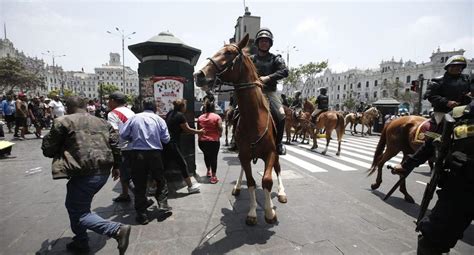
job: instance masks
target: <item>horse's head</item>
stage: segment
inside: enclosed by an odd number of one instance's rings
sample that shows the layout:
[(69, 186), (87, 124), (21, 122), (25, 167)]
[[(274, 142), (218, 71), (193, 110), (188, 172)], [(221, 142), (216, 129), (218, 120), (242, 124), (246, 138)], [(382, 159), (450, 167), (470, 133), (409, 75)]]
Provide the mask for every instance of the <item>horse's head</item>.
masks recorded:
[(222, 83), (229, 83), (234, 84), (242, 82), (242, 77), (244, 72), (248, 73), (252, 73), (252, 70), (249, 70), (249, 65), (253, 66), (254, 79), (258, 79), (258, 76), (251, 60), (243, 51), (249, 40), (249, 35), (247, 34), (241, 41), (236, 44), (227, 44), (222, 48), (212, 57), (207, 59), (210, 61), (200, 70), (194, 74), (197, 86), (212, 89), (213, 87)]
[(378, 119), (380, 117), (380, 113), (376, 107), (370, 107), (370, 108), (366, 110), (364, 114), (368, 115), (366, 116), (370, 116), (374, 119)]

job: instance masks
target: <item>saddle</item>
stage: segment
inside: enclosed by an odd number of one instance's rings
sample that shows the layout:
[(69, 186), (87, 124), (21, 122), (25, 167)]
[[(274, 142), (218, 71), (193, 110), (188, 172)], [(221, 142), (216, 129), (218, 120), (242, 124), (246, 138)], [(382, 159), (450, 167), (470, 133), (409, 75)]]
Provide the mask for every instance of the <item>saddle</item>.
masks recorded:
[(417, 143), (423, 143), (428, 139), (434, 139), (440, 136), (441, 135), (437, 132), (438, 126), (435, 122), (430, 119), (424, 121), (420, 124), (418, 126), (415, 133), (415, 140), (413, 140)]

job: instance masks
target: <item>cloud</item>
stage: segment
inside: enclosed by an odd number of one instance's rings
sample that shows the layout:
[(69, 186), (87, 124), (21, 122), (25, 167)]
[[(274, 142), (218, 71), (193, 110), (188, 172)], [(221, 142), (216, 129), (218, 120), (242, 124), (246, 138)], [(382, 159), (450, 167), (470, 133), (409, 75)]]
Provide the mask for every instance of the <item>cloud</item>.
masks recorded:
[(351, 68), (348, 65), (342, 62), (338, 62), (334, 64), (331, 64), (329, 61), (329, 65), (328, 68), (333, 72), (338, 73), (346, 71)]
[(441, 31), (446, 31), (445, 28), (446, 28), (446, 24), (441, 17), (437, 16), (422, 16), (417, 19), (412, 25), (411, 23), (409, 30), (412, 36), (416, 36), (419, 38), (423, 38), (425, 39), (435, 37), (439, 37), (440, 30)]
[(473, 56), (474, 52), (474, 36), (466, 36), (458, 38), (457, 38), (451, 41), (448, 41), (440, 44), (440, 46), (441, 50), (445, 50), (449, 51), (455, 49), (457, 50), (462, 49), (466, 50), (466, 55), (471, 56)]
[(316, 41), (325, 40), (329, 38), (329, 36), (327, 22), (325, 18), (316, 19), (313, 17), (308, 17), (298, 23), (295, 30), (296, 34), (303, 35), (309, 37), (309, 39), (318, 40)]

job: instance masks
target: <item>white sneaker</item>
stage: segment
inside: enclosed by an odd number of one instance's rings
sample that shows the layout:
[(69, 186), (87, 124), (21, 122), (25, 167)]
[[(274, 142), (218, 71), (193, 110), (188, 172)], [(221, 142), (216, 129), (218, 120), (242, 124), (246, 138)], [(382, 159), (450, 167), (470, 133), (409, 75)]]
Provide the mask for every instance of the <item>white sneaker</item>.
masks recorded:
[(192, 186), (187, 188), (188, 189), (188, 193), (191, 194), (200, 192), (200, 188), (198, 187), (202, 186), (198, 183), (194, 183)]

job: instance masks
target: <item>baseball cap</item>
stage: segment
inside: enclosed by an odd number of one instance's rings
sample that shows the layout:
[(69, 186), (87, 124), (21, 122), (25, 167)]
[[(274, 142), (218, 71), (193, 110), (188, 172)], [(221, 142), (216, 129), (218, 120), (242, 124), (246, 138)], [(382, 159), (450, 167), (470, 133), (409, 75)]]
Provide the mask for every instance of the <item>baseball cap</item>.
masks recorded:
[(109, 99), (111, 99), (117, 102), (121, 103), (125, 103), (127, 98), (125, 94), (124, 93), (119, 91), (116, 91), (114, 92), (109, 95)]

